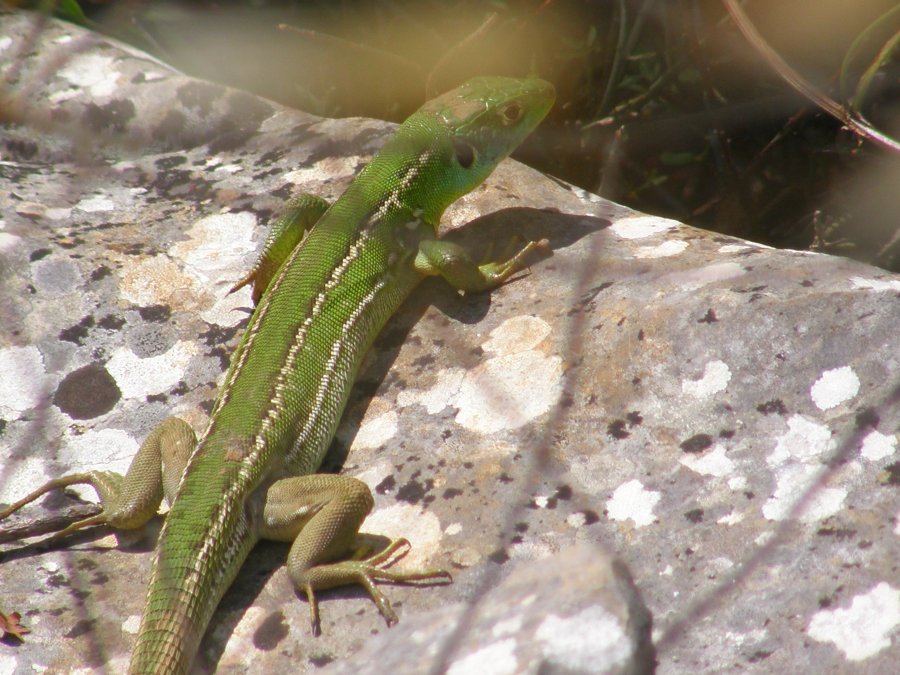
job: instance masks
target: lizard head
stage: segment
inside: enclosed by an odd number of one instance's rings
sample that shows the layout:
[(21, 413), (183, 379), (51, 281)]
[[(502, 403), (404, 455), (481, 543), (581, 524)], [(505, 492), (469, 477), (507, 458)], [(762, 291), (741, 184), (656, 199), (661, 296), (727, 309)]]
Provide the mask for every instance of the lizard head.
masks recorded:
[(425, 220), (436, 225), (444, 209), (455, 200), (481, 184), (501, 161), (508, 156), (543, 119), (555, 101), (555, 91), (550, 83), (536, 78), (478, 77), (426, 103), (403, 124), (397, 136), (408, 152), (417, 158), (416, 191), (406, 195), (409, 205), (423, 210)]
[(484, 180), (498, 163), (510, 154), (543, 119), (551, 108), (555, 98), (555, 92), (551, 83), (538, 79), (518, 79), (503, 77), (479, 77), (468, 81), (459, 87), (425, 104), (418, 112), (435, 116), (446, 129), (452, 140), (455, 162), (462, 170), (469, 170), (478, 183)]

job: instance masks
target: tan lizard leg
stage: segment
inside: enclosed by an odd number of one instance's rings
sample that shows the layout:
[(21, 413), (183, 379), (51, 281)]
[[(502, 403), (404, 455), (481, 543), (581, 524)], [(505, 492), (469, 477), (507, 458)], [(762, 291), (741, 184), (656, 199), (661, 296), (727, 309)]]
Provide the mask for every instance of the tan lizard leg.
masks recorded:
[(525, 258), (534, 251), (546, 250), (550, 244), (547, 240), (529, 241), (515, 253), (508, 251), (508, 258), (502, 261), (477, 264), (468, 255), (462, 247), (452, 242), (434, 239), (420, 241), (418, 253), (414, 261), (414, 268), (420, 273), (433, 276), (441, 275), (451, 286), (460, 290), (474, 292), (487, 290), (500, 285), (514, 274), (526, 267)]
[(317, 635), (320, 631), (318, 610), (315, 591), (351, 584), (359, 584), (365, 588), (390, 626), (398, 620), (388, 600), (375, 585), (376, 581), (411, 583), (419, 581), (451, 581), (449, 573), (443, 570), (426, 570), (395, 572), (387, 569), (408, 552), (397, 550), (410, 547), (405, 539), (397, 539), (379, 553), (366, 557), (371, 548), (358, 529), (374, 504), (369, 488), (360, 481), (347, 475), (314, 474), (279, 480), (268, 491), (264, 514), (263, 538), (293, 542), (287, 561), (289, 575), (297, 588), (305, 593), (309, 602), (312, 631)]
[(45, 543), (52, 543), (82, 528), (103, 524), (120, 529), (139, 529), (157, 513), (163, 495), (171, 505), (188, 458), (196, 442), (193, 430), (182, 419), (172, 417), (165, 420), (153, 429), (136, 454), (125, 476), (114, 472), (93, 470), (52, 480), (7, 508), (0, 510), (0, 521), (50, 491), (78, 484), (91, 485), (99, 496), (103, 511), (98, 515), (75, 522), (47, 539)]

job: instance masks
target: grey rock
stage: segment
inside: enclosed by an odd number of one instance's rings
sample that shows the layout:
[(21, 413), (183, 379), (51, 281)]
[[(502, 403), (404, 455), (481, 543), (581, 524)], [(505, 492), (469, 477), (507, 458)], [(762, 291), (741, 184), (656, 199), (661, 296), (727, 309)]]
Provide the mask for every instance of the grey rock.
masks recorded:
[[(460, 296), (438, 282), (425, 282), (380, 336), (355, 388), (328, 465), (368, 481), (377, 501), (366, 531), (411, 539), (410, 565), (452, 568), (452, 586), (386, 589), (400, 616), (398, 642), (434, 612), (481, 597), (516, 562), (541, 583), (540, 567), (579, 543), (613, 551), (627, 566), (653, 618), (659, 672), (892, 672), (900, 655), (900, 558), (898, 429), (900, 425), (900, 277), (841, 258), (768, 248), (636, 213), (507, 161), (484, 186), (447, 211), (444, 226), (475, 252), (513, 237), (549, 238), (553, 252), (527, 274), (489, 295)], [(174, 412), (201, 428), (249, 309), (247, 294), (224, 295), (253, 259), (270, 216), (297, 190), (335, 198), (390, 133), (391, 125), (371, 120), (323, 120), (180, 74), (67, 24), (0, 14), (0, 74), (4, 114), (0, 145), (0, 502), (10, 502), (50, 477), (94, 467), (122, 470), (152, 426)], [(0, 672), (123, 670), (134, 640), (154, 537), (98, 538), (102, 533), (42, 555), (6, 546), (0, 571), (3, 611), (19, 611), (32, 631), (23, 645), (0, 644)], [(260, 545), (222, 604), (201, 647), (198, 670), (308, 672), (359, 653), (386, 628), (366, 595), (355, 587), (322, 594), (323, 637), (309, 637), (307, 609), (283, 571), (284, 546)], [(488, 636), (472, 632), (452, 662), (466, 659)], [(399, 650), (424, 664), (428, 648), (410, 639)], [(58, 497), (31, 507), (25, 517), (72, 502)], [(546, 601), (545, 616), (572, 617)], [(484, 620), (515, 608), (492, 607)]]
[(415, 616), (415, 622), (407, 622), (371, 642), (366, 648), (343, 663), (326, 668), (322, 673), (370, 675), (389, 672), (398, 675), (417, 675), (428, 672), (447, 672), (451, 675), (498, 672), (519, 673), (651, 673), (655, 657), (650, 636), (650, 616), (623, 564), (594, 546), (577, 545), (536, 561), (518, 561), (499, 583), (488, 574), (479, 584), (490, 589), (466, 601)]

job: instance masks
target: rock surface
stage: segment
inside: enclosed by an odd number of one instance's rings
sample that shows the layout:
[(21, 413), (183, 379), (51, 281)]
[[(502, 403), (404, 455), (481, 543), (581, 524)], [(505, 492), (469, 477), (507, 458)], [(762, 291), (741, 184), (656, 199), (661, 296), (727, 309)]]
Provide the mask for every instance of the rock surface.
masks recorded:
[[(322, 671), (331, 675), (418, 675), (423, 672), (446, 672), (450, 675), (502, 672), (523, 674), (600, 672), (607, 673), (651, 673), (655, 658), (650, 635), (650, 618), (625, 567), (595, 546), (577, 545), (543, 558), (540, 565), (522, 561), (514, 563), (504, 578), (474, 602), (458, 603), (417, 615), (415, 622), (408, 622), (380, 636), (344, 663), (334, 664)], [(409, 655), (413, 646), (415, 659)]]
[[(328, 464), (367, 481), (377, 500), (365, 531), (411, 539), (410, 564), (452, 568), (455, 584), (430, 588), (388, 587), (402, 622), (390, 635), (361, 589), (340, 589), (322, 598), (323, 637), (309, 637), (307, 606), (294, 592), (282, 567), (285, 546), (261, 544), (220, 607), (201, 648), (199, 671), (308, 672), (367, 653), (385, 639), (426, 673), (434, 656), (415, 631), (440, 615), (456, 629), (457, 603), (487, 598), (465, 622), (453, 665), (484, 651), (507, 656), (509, 638), (527, 636), (534, 623), (478, 629), (506, 612), (518, 579), (532, 578), (543, 616), (582, 617), (581, 648), (595, 648), (609, 636), (606, 614), (565, 614), (546, 590), (559, 580), (597, 592), (592, 581), (555, 573), (577, 544), (613, 551), (625, 562), (653, 618), (658, 672), (891, 672), (900, 657), (900, 458), (897, 451), (900, 422), (900, 278), (845, 259), (767, 248), (636, 213), (507, 161), (486, 185), (447, 211), (445, 224), (461, 242), (474, 251), (515, 236), (550, 239), (553, 255), (535, 262), (531, 273), (491, 294), (462, 297), (434, 280), (424, 283), (377, 341), (355, 390)], [(0, 502), (11, 502), (52, 476), (92, 468), (123, 470), (151, 426), (174, 412), (200, 428), (247, 315), (250, 294), (224, 295), (253, 259), (269, 218), (297, 190), (335, 198), (390, 133), (390, 125), (372, 120), (323, 120), (178, 73), (73, 27), (20, 14), (0, 16), (0, 215)], [(3, 612), (19, 611), (30, 630), (23, 645), (0, 641), (0, 673), (123, 671), (137, 630), (155, 532), (144, 540), (84, 537), (68, 549), (32, 555), (8, 546), (0, 570)], [(532, 655), (516, 652), (491, 672), (512, 673)], [(533, 657), (553, 667), (559, 643), (550, 640)], [(35, 505), (22, 515), (38, 515), (70, 501), (62, 498)], [(644, 651), (634, 648), (624, 668), (640, 669)]]

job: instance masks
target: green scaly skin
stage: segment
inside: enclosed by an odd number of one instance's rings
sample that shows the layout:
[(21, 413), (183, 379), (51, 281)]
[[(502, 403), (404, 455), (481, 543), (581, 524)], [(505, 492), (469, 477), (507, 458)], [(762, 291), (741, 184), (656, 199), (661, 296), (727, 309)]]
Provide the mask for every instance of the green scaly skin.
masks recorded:
[(101, 497), (104, 513), (64, 529), (56, 538), (95, 523), (128, 528), (140, 527), (157, 512), (163, 492), (172, 503), (156, 548), (145, 609), (129, 673), (187, 673), (215, 608), (256, 542), (262, 538), (293, 542), (287, 564), (293, 583), (308, 596), (314, 632), (319, 628), (314, 591), (355, 582), (364, 585), (390, 625), (397, 617), (373, 582), (449, 581), (449, 574), (438, 569), (396, 573), (387, 569), (409, 544), (401, 539), (369, 558), (357, 530), (374, 503), (366, 485), (351, 477), (316, 474), (336, 429), (363, 356), (386, 321), (423, 278), (439, 274), (459, 290), (480, 291), (495, 287), (524, 267), (524, 257), (547, 242), (530, 242), (509, 260), (477, 265), (456, 245), (435, 238), (440, 216), (453, 201), (477, 187), (542, 120), (555, 100), (552, 85), (541, 80), (488, 77), (473, 80), (429, 102), (410, 117), (333, 205), (308, 195), (292, 201), (285, 216), (276, 223), (257, 265), (235, 288), (252, 283), (256, 309), (236, 351), (205, 430), (198, 442), (186, 423), (173, 417), (159, 425), (144, 442), (125, 478), (103, 471), (54, 480), (0, 513), (1, 519), (49, 490), (79, 482), (94, 485)]

